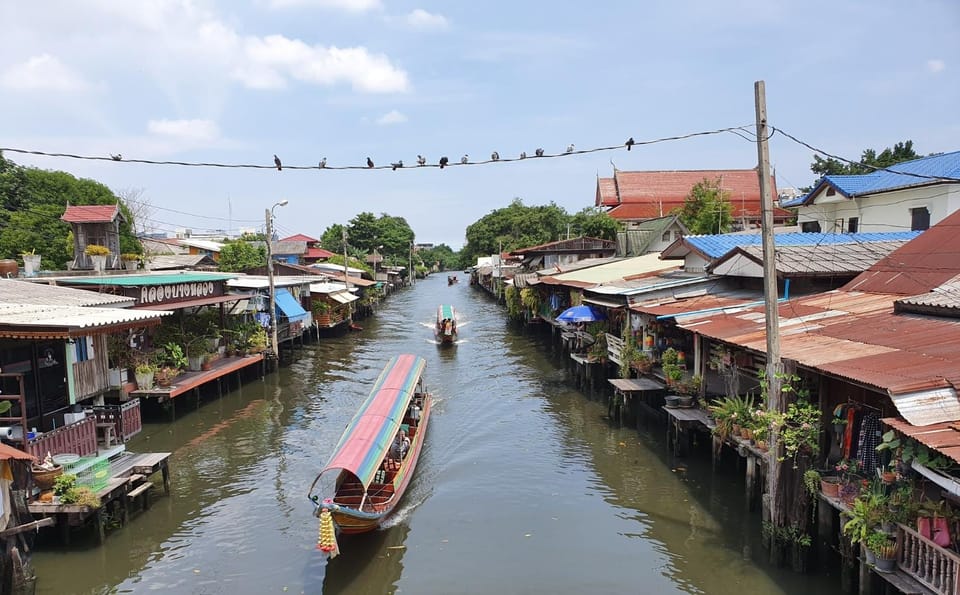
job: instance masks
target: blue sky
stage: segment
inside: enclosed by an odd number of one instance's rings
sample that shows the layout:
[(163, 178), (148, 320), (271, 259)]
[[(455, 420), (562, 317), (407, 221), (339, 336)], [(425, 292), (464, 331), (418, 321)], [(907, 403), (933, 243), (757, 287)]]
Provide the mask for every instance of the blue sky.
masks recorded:
[[(283, 198), (290, 204), (275, 211), (278, 233), (318, 235), (331, 223), (344, 223), (362, 211), (406, 217), (420, 242), (445, 243), (459, 250), (466, 226), (519, 196), (528, 206), (552, 201), (573, 213), (593, 204), (597, 176), (611, 176), (613, 164), (622, 170), (750, 168), (756, 165), (756, 145), (730, 134), (562, 158), (440, 169), (411, 167), (420, 153), (433, 164), (444, 154), (454, 162), (535, 152), (562, 153), (569, 144), (584, 149), (754, 123), (753, 81), (765, 80), (770, 123), (828, 152), (856, 159), (865, 147), (882, 148), (909, 137), (921, 153), (960, 150), (960, 5), (954, 0), (887, 1), (609, 1), (589, 3), (556, 1), (410, 2), (383, 0), (137, 0), (67, 0), (0, 4), (0, 146), (52, 152), (158, 160), (271, 164), (276, 153), (286, 165), (362, 165), (369, 156), (379, 165), (403, 159), (404, 170), (255, 170), (172, 167), (7, 154), (14, 161), (97, 179), (117, 191), (140, 188), (148, 230), (252, 228), (263, 225), (264, 210)], [(780, 187), (810, 185), (812, 152), (778, 135), (769, 146)]]

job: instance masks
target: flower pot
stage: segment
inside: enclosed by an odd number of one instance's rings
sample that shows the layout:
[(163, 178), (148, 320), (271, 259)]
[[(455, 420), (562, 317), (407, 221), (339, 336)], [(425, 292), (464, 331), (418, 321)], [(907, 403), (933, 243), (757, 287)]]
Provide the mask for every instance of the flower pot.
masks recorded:
[(668, 407), (676, 407), (679, 405), (681, 397), (676, 395), (668, 395), (664, 397), (665, 401), (665, 405)]
[(109, 368), (109, 386), (112, 388), (121, 388), (127, 379), (127, 368)]
[(154, 373), (153, 371), (144, 373), (139, 372), (135, 373), (136, 382), (139, 390), (149, 390), (153, 389), (154, 385)]
[(757, 449), (761, 451), (762, 452), (767, 452), (768, 450), (768, 446), (766, 440), (757, 440), (755, 444), (756, 444)]
[(34, 482), (41, 491), (52, 489), (55, 479), (64, 473), (62, 465), (56, 465), (53, 469), (49, 470), (37, 467), (31, 467)]
[(107, 255), (98, 254), (96, 255), (91, 255), (90, 257), (93, 264), (93, 267), (96, 272), (104, 272), (106, 265)]
[(678, 399), (677, 406), (683, 408), (689, 408), (693, 406), (694, 402), (694, 396), (679, 396)]
[(875, 555), (873, 551), (868, 548), (864, 548), (865, 562), (869, 565), (875, 565), (877, 560)]
[(877, 571), (882, 572), (894, 572), (896, 568), (896, 558), (885, 558), (875, 557), (875, 566)]
[(824, 496), (831, 498), (838, 499), (841, 482), (840, 477), (821, 477), (821, 490)]
[(123, 263), (125, 270), (137, 270), (139, 265), (139, 260), (124, 260)]
[(188, 369), (191, 371), (200, 371), (203, 364), (204, 358), (201, 354), (198, 356), (188, 356)]

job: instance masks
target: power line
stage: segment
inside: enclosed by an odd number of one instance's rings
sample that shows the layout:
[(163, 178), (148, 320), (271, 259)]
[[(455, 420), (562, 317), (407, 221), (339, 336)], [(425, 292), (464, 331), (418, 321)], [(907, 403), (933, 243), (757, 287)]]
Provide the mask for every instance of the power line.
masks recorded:
[(547, 153), (541, 148), (537, 148), (530, 156), (525, 152), (520, 153), (518, 157), (501, 157), (495, 150), (488, 160), (470, 161), (465, 154), (460, 160), (445, 158), (445, 162), (426, 163), (425, 159), (412, 160), (405, 165), (400, 160), (374, 166), (372, 160), (362, 165), (334, 165), (327, 162), (325, 158), (316, 165), (305, 165), (263, 164), (172, 161), (123, 158), (121, 154), (102, 156), (51, 152), (10, 147), (0, 147), (0, 152), (4, 152), (62, 158), (97, 161), (190, 167), (273, 170), (367, 170), (436, 168), (483, 165), (549, 158), (567, 157), (599, 152), (627, 149), (634, 147), (726, 133), (732, 133), (749, 140), (740, 133), (753, 134), (750, 130), (753, 124), (722, 128), (639, 141), (634, 141), (632, 137), (621, 144), (583, 149), (575, 149), (574, 145), (569, 145), (564, 152), (556, 153)]
[(791, 140), (815, 152), (833, 159), (852, 165), (856, 165), (868, 168), (875, 171), (882, 171), (894, 174), (912, 177), (929, 180), (960, 182), (960, 178), (927, 175), (895, 170), (885, 167), (874, 166), (860, 161), (856, 161), (829, 153), (806, 142), (778, 128), (771, 126), (771, 128), (774, 132), (778, 132)]

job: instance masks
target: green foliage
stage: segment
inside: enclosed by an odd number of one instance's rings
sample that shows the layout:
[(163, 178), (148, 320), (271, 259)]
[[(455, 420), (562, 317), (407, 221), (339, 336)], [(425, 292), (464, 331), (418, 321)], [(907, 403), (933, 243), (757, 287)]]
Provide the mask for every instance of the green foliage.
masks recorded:
[[(779, 430), (779, 438), (784, 450), (783, 459), (792, 459), (796, 469), (801, 455), (815, 457), (819, 451), (820, 422), (821, 416), (820, 409), (816, 403), (811, 402), (809, 391), (800, 386), (801, 379), (798, 375), (779, 374), (781, 398), (789, 402), (785, 413), (772, 412), (770, 423)], [(769, 383), (763, 369), (759, 375), (762, 401), (767, 401)]]
[(90, 244), (85, 247), (84, 251), (86, 255), (91, 256), (105, 256), (110, 254), (109, 248), (105, 246), (96, 244)]
[(733, 208), (728, 195), (723, 192), (720, 186), (720, 179), (714, 180), (705, 179), (693, 186), (684, 201), (684, 205), (677, 211), (681, 222), (689, 229), (691, 234), (719, 234), (731, 230)]
[(584, 236), (616, 241), (618, 231), (621, 231), (624, 227), (623, 223), (612, 217), (604, 210), (598, 207), (587, 207), (571, 217), (569, 223), (572, 237)]
[(263, 266), (267, 264), (266, 246), (261, 244), (256, 245), (246, 241), (233, 241), (223, 245), (220, 252), (218, 263), (220, 272), (239, 272)]
[(889, 499), (881, 492), (875, 491), (869, 491), (855, 498), (850, 509), (844, 513), (848, 519), (843, 525), (842, 532), (854, 544), (865, 541), (872, 530), (884, 520)]
[(821, 486), (821, 475), (819, 471), (815, 469), (807, 469), (803, 475), (803, 485), (811, 496), (818, 496)]
[(818, 155), (814, 155), (814, 161), (811, 165), (811, 171), (820, 176), (833, 175), (862, 174), (871, 172), (876, 168), (885, 168), (898, 163), (915, 159), (921, 157), (914, 151), (912, 140), (895, 143), (894, 148), (886, 148), (878, 154), (872, 149), (865, 149), (862, 153), (860, 163), (850, 164), (831, 158), (823, 159)]
[(439, 244), (432, 248), (419, 250), (419, 258), (427, 265), (432, 266), (437, 265), (440, 271), (451, 270), (457, 270), (461, 268), (459, 265), (460, 255), (445, 244)]
[(779, 527), (768, 521), (763, 521), (762, 526), (762, 531), (765, 536), (776, 542), (783, 544), (796, 544), (802, 547), (809, 547), (812, 543), (812, 537), (802, 528), (797, 526)]
[(504, 294), (505, 303), (507, 308), (508, 317), (512, 319), (520, 319), (523, 315), (523, 308), (519, 289), (512, 285), (506, 287)]
[[(368, 263), (364, 262), (357, 258), (353, 257), (348, 257), (347, 267), (365, 271), (368, 275), (373, 276), (373, 268)], [(343, 266), (344, 262), (344, 257), (340, 253), (329, 258), (326, 262), (332, 264)]]
[(62, 474), (54, 479), (53, 490), (55, 496), (61, 497), (76, 486), (77, 476), (73, 474)]
[(879, 530), (873, 530), (866, 536), (865, 543), (866, 548), (873, 552), (877, 558), (888, 560), (895, 558), (896, 548), (896, 543), (894, 537), (887, 533)]
[(461, 252), (461, 264), (465, 266), (474, 265), (478, 256), (488, 256), (502, 251), (507, 252), (521, 248), (538, 245), (565, 237), (567, 224), (571, 218), (564, 209), (553, 203), (543, 206), (525, 206), (520, 198), (515, 198), (508, 207), (494, 210), (466, 228), (466, 244)]
[(161, 367), (167, 366), (178, 369), (186, 369), (188, 366), (188, 359), (182, 346), (178, 343), (168, 342), (155, 351), (155, 363)]
[(125, 218), (120, 224), (120, 252), (141, 252), (142, 248), (133, 231), (133, 216), (129, 208), (106, 186), (93, 180), (77, 178), (65, 172), (44, 170), (19, 166), (0, 155), (0, 256), (19, 254), (27, 250), (33, 250), (42, 255), (44, 268), (64, 270), (68, 261), (73, 261), (73, 239), (70, 225), (60, 219), (68, 201), (73, 205), (118, 204)]
[(534, 287), (524, 287), (520, 292), (521, 303), (525, 309), (534, 314), (535, 314), (539, 311), (540, 303), (540, 294)]

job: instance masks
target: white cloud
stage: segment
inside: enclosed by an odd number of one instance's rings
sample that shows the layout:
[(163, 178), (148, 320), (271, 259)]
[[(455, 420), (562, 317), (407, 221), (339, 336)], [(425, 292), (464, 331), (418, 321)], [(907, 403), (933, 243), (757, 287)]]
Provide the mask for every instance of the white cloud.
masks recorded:
[(69, 92), (87, 90), (90, 86), (81, 76), (70, 69), (54, 56), (45, 53), (30, 58), (26, 62), (12, 66), (0, 76), (0, 86), (10, 89), (25, 91), (39, 90)]
[(431, 13), (419, 8), (417, 8), (406, 15), (405, 20), (407, 24), (415, 28), (422, 29), (446, 29), (449, 25), (448, 19), (442, 15)]
[(159, 120), (150, 120), (147, 125), (148, 131), (153, 134), (177, 140), (182, 140), (192, 142), (207, 143), (218, 140), (221, 134), (215, 121), (204, 119), (182, 119), (176, 120), (163, 119)]
[(941, 72), (946, 69), (946, 64), (943, 60), (937, 59), (931, 59), (927, 61), (926, 66), (928, 71), (935, 74)]
[(409, 119), (403, 114), (396, 110), (392, 110), (377, 119), (377, 123), (381, 125), (388, 125), (402, 123), (406, 122)]
[(336, 9), (344, 10), (350, 12), (364, 12), (376, 9), (380, 9), (382, 6), (380, 0), (270, 0), (269, 4), (273, 8), (286, 8), (308, 6), (315, 6), (323, 8)]
[(243, 44), (243, 61), (232, 71), (235, 78), (252, 88), (276, 88), (286, 86), (288, 78), (310, 83), (326, 85), (348, 82), (357, 90), (365, 92), (382, 93), (408, 91), (409, 83), (406, 72), (394, 66), (387, 57), (381, 54), (371, 54), (365, 47), (341, 48), (316, 45), (311, 46), (297, 39), (290, 39), (281, 35), (273, 35), (265, 37), (246, 37)]

